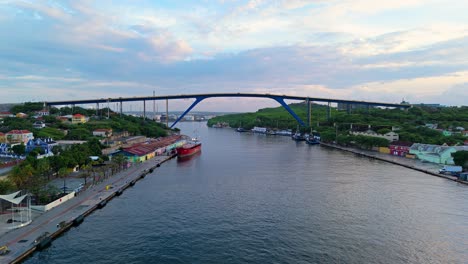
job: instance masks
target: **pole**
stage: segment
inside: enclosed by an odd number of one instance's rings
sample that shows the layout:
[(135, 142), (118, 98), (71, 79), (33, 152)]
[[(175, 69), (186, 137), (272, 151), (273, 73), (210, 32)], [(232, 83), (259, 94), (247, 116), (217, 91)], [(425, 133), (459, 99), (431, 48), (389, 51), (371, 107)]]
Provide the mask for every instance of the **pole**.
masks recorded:
[(336, 122), (335, 125), (335, 144), (338, 144), (337, 135), (338, 137), (338, 126)]
[(306, 99), (307, 105), (307, 114), (308, 122), (307, 124), (310, 128), (311, 124), (311, 110), (310, 99), (308, 98)]
[(154, 100), (155, 95), (155, 91), (153, 89), (153, 120), (156, 120), (155, 104), (155, 98)]
[(169, 127), (168, 124), (169, 119), (168, 112), (168, 99), (166, 99), (166, 126)]
[(143, 119), (146, 120), (146, 100), (143, 100)]
[(110, 98), (108, 98), (107, 104), (108, 102), (108, 106), (107, 109), (108, 107), (107, 112), (107, 119), (111, 118), (110, 117)]

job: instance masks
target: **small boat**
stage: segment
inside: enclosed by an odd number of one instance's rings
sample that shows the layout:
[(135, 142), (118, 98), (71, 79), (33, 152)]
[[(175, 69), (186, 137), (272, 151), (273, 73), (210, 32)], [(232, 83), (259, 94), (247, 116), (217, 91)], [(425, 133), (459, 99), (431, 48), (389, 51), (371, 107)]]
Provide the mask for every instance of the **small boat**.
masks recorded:
[(198, 139), (192, 139), (192, 140), (183, 145), (183, 146), (176, 148), (176, 150), (178, 158), (181, 158), (190, 156), (195, 154), (201, 151), (201, 142), (198, 141)]
[(254, 127), (251, 131), (254, 133), (266, 134), (267, 130), (267, 128), (263, 127)]
[(304, 141), (305, 139), (305, 138), (299, 130), (299, 127), (298, 127), (295, 133), (295, 134), (292, 135), (292, 139), (296, 141)]
[(314, 132), (306, 137), (306, 143), (312, 145), (320, 144), (320, 139), (321, 139), (319, 134), (318, 133), (314, 131)]
[(276, 131), (277, 136), (278, 135), (285, 136), (292, 136), (292, 131), (290, 130), (278, 130), (280, 131)]
[(242, 123), (240, 123), (239, 127), (235, 130), (238, 132), (248, 132), (248, 130), (242, 127)]

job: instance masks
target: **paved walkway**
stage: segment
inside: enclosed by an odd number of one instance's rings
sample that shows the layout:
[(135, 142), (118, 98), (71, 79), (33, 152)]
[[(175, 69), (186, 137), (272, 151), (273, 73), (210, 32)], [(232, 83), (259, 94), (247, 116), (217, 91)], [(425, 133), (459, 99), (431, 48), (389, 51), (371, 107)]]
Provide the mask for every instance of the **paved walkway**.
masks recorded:
[(358, 149), (354, 148), (340, 146), (332, 144), (321, 143), (322, 146), (330, 147), (354, 153), (385, 161), (417, 170), (430, 174), (434, 176), (445, 178), (451, 180), (457, 180), (457, 177), (449, 175), (439, 174), (439, 169), (442, 168), (442, 165), (433, 163), (423, 162), (421, 160), (391, 155), (374, 151)]
[[(34, 241), (41, 235), (48, 231), (53, 236), (63, 232), (58, 227), (60, 223), (70, 223), (79, 216), (89, 213), (95, 209), (99, 203), (114, 196), (117, 191), (122, 188), (129, 185), (130, 182), (135, 181), (140, 178), (143, 173), (148, 173), (148, 170), (171, 158), (167, 156), (158, 156), (143, 163), (138, 164), (111, 177), (98, 184), (87, 189), (81, 192), (74, 198), (58, 206), (47, 212), (43, 213), (36, 217), (30, 225), (18, 229), (10, 230), (1, 230), (0, 237), (0, 246), (7, 245), (10, 250), (8, 254), (0, 257), (0, 263), (15, 263), (15, 260), (27, 252), (34, 249), (35, 245)], [(109, 185), (113, 187), (110, 190), (105, 188)]]

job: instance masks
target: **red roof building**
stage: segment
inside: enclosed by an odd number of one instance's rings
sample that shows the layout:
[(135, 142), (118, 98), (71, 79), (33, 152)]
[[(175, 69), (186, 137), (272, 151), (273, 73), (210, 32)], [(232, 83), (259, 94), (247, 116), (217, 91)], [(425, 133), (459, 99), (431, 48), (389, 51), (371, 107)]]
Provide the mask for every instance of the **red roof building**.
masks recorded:
[(397, 141), (393, 141), (395, 142), (391, 142), (389, 146), (390, 152), (391, 155), (400, 156), (404, 156), (409, 153), (410, 147), (414, 144), (410, 142)]
[(12, 117), (14, 115), (10, 112), (7, 112), (3, 111), (5, 112), (0, 112), (0, 118), (8, 117)]
[(25, 145), (29, 140), (34, 139), (33, 133), (27, 130), (12, 130), (6, 133), (6, 138), (9, 144), (10, 143), (18, 143), (23, 142)]

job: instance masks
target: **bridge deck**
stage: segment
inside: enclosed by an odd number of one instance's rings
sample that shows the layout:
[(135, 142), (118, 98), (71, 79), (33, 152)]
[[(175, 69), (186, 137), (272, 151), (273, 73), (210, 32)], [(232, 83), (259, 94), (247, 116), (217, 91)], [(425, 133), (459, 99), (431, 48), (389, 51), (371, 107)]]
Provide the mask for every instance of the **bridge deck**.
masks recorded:
[(317, 102), (343, 103), (354, 104), (362, 104), (372, 106), (394, 107), (403, 108), (409, 108), (411, 105), (406, 105), (393, 103), (377, 102), (366, 101), (350, 100), (327, 98), (297, 96), (273, 94), (245, 93), (210, 93), (206, 94), (190, 94), (174, 95), (154, 96), (132, 97), (105, 98), (95, 99), (71, 100), (45, 102), (45, 104), (49, 106), (58, 105), (68, 105), (91, 104), (99, 103), (118, 102), (144, 101), (174, 99), (206, 98), (229, 97), (239, 97), (262, 98), (272, 98), (270, 99), (279, 98), (285, 100), (307, 100)]

